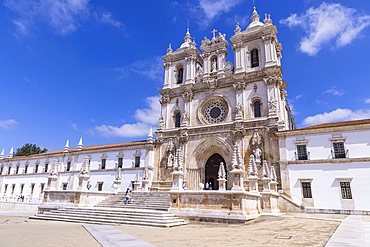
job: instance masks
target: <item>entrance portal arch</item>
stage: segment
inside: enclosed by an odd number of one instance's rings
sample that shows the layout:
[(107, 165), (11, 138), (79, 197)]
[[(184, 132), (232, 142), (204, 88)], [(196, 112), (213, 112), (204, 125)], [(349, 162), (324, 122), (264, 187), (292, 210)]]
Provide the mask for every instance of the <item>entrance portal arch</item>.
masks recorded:
[[(226, 167), (226, 165), (225, 161), (223, 157), (217, 153), (214, 153), (207, 161), (205, 167), (205, 183), (211, 183), (212, 185), (212, 189), (214, 190), (218, 190), (219, 188), (219, 182), (217, 181), (218, 177), (218, 173), (221, 161), (222, 162), (224, 163), (224, 167)], [(226, 171), (226, 175), (227, 177), (227, 173)]]

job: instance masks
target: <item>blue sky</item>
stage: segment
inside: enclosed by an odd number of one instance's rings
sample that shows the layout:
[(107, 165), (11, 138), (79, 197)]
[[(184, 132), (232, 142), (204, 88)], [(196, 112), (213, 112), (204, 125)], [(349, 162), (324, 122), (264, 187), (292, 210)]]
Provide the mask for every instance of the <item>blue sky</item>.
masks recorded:
[[(23, 0), (4, 0), (0, 6), (0, 84), (2, 93), (0, 99), (0, 150), (4, 148), (6, 157), (11, 147), (17, 148), (28, 142), (53, 150), (62, 150), (68, 138), (72, 149), (82, 136), (84, 146), (114, 143), (146, 139), (149, 127), (156, 127), (159, 112), (158, 93), (163, 84), (163, 70), (161, 56), (165, 55), (169, 42), (175, 50), (182, 44), (189, 18), (191, 36), (195, 38), (199, 48), (203, 36), (211, 37), (211, 30), (215, 28), (229, 39), (234, 33), (236, 22), (240, 22), (243, 31), (249, 23), (253, 8), (252, 0), (155, 1)], [(370, 0), (346, 1), (287, 0), (273, 1), (255, 0), (257, 9), (262, 21), (265, 13), (269, 13), (278, 30), (278, 38), (283, 47), (282, 58), (283, 78), (288, 82), (287, 95), (299, 128), (320, 123), (366, 118), (370, 118), (370, 72), (368, 59), (370, 55)], [(234, 62), (233, 54), (230, 45), (228, 60)]]

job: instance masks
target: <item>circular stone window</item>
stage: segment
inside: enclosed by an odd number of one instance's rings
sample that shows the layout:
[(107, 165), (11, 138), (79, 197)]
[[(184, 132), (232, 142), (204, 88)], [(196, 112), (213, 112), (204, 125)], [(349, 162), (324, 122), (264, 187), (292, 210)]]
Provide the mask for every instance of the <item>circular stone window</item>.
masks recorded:
[(228, 113), (228, 108), (227, 103), (223, 98), (219, 97), (213, 97), (209, 99), (208, 99), (201, 105), (199, 115), (201, 122), (210, 124), (219, 123), (225, 121), (226, 118)]

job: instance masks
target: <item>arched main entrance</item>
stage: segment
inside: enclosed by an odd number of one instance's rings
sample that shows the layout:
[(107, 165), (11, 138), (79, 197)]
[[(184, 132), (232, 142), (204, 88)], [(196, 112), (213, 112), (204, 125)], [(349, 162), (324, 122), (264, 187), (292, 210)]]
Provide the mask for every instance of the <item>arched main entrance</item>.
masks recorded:
[(217, 190), (219, 189), (219, 185), (217, 180), (218, 178), (218, 174), (220, 163), (223, 162), (224, 164), (225, 170), (226, 168), (226, 164), (222, 156), (216, 153), (215, 152), (207, 161), (205, 167), (205, 183), (210, 183), (212, 184), (212, 188), (213, 190)]

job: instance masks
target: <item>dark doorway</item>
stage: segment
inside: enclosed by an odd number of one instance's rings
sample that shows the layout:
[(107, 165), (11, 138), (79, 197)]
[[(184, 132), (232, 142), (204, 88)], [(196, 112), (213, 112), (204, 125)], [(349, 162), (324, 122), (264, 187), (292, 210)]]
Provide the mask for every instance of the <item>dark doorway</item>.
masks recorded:
[[(218, 178), (218, 174), (220, 163), (223, 162), (224, 164), (225, 170), (226, 172), (226, 164), (222, 156), (216, 153), (215, 153), (208, 159), (205, 168), (205, 183), (207, 183), (207, 182), (212, 184), (212, 190), (217, 190), (219, 189), (219, 185), (217, 180)], [(227, 171), (226, 174), (227, 176)]]

